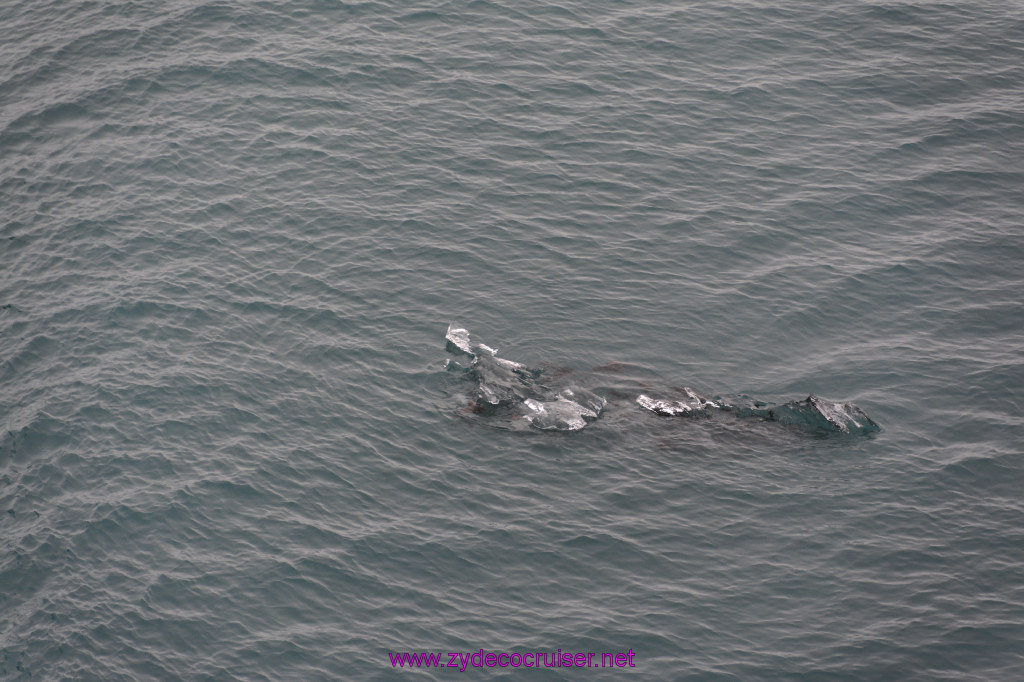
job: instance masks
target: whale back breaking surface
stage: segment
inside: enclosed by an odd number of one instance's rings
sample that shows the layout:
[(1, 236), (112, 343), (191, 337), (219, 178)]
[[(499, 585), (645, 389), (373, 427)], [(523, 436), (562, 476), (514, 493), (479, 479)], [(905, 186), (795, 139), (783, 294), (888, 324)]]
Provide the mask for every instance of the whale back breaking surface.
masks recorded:
[[(573, 372), (535, 368), (500, 357), (496, 348), (474, 341), (468, 329), (452, 322), (446, 333), (446, 349), (451, 355), (446, 364), (447, 371), (461, 375), (468, 384), (471, 401), (468, 410), (492, 421), (492, 425), (507, 428), (525, 427), (553, 431), (579, 431), (601, 417), (608, 403), (606, 397), (584, 387), (566, 382)], [(879, 432), (882, 428), (860, 408), (850, 402), (832, 402), (812, 394), (805, 399), (776, 404), (741, 395), (730, 397), (702, 395), (693, 389), (685, 387), (675, 392), (683, 394), (672, 399), (653, 397), (644, 392), (631, 397), (640, 411), (667, 417), (707, 417), (716, 414), (730, 414), (742, 418), (753, 418), (816, 431), (863, 435)], [(603, 373), (616, 362), (594, 369)], [(623, 392), (617, 389), (612, 395), (622, 396)]]
[(545, 371), (499, 357), (496, 349), (481, 343), (474, 343), (467, 329), (451, 324), (446, 335), (446, 349), (455, 356), (447, 362), (448, 371), (462, 372), (471, 383), (474, 412), (499, 419), (510, 425), (525, 424), (541, 430), (572, 431), (579, 430), (598, 418), (606, 404), (606, 399), (583, 388), (560, 384), (556, 376), (549, 382), (543, 381)]

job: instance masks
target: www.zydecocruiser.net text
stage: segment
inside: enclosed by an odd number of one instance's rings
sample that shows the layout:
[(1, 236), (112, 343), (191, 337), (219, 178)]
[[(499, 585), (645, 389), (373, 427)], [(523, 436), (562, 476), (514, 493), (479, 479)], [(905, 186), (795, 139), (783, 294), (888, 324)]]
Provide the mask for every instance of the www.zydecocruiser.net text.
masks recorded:
[(563, 652), (560, 648), (555, 652), (485, 652), (481, 649), (476, 652), (389, 652), (389, 657), (392, 667), (411, 667), (456, 668), (463, 672), (472, 667), (582, 667), (586, 668), (635, 667), (634, 658), (635, 654), (631, 649), (626, 652)]

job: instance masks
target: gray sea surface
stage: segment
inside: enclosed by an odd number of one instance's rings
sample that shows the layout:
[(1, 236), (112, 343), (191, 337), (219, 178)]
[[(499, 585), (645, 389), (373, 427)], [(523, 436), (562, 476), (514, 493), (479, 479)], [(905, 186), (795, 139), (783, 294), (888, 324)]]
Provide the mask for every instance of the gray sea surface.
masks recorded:
[[(1024, 680), (1024, 6), (1017, 2), (852, 1), (525, 2), (9, 0), (0, 11), (0, 680), (654, 679), (673, 680)], [(453, 321), (560, 390), (584, 391), (607, 401), (580, 431), (551, 431), (480, 404), (472, 378), (451, 365), (444, 338)], [(641, 408), (637, 396), (680, 402), (691, 391), (782, 404), (815, 396), (860, 407), (882, 430), (865, 436), (735, 415), (667, 417)], [(395, 668), (389, 652), (479, 652), (634, 652), (633, 668)]]

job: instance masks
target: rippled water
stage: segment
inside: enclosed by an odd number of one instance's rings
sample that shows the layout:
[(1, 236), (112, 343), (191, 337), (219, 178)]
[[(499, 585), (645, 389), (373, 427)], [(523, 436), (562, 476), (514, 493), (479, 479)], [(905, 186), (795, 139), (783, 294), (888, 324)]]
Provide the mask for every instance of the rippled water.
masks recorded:
[[(1024, 191), (1024, 11), (1017, 2), (930, 2), (448, 3), (10, 1), (0, 11), (0, 679), (392, 679), (417, 673), (391, 669), (388, 651), (635, 651), (635, 669), (466, 671), (487, 677), (695, 679), (1008, 680), (1024, 676), (1024, 417)], [(499, 428), (473, 407), (472, 387), (446, 369), (445, 330), (456, 320), (512, 358), (608, 400), (599, 418), (575, 433)], [(756, 419), (668, 418), (640, 409), (637, 393), (677, 401), (685, 386), (705, 395), (744, 394), (779, 403), (814, 395), (859, 406), (884, 429), (875, 435), (832, 434)], [(418, 678), (448, 680), (455, 670), (422, 670)]]

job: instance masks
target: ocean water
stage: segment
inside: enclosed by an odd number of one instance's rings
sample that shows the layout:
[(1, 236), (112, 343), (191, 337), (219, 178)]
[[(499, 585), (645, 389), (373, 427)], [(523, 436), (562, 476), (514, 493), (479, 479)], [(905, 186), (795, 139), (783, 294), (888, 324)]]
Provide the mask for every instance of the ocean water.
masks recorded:
[[(0, 680), (622, 679), (705, 680), (1024, 680), (1024, 8), (1018, 2), (778, 1), (339, 2), (9, 0), (0, 11)], [(451, 365), (444, 338), (451, 322), (543, 378), (607, 401), (580, 431), (543, 431), (518, 414), (481, 409), (473, 378)], [(882, 430), (860, 435), (729, 414), (672, 418), (641, 409), (636, 397), (680, 401), (686, 387), (703, 396), (745, 395), (778, 405), (815, 395), (860, 407)], [(479, 652), (634, 652), (633, 668), (394, 669), (389, 652)]]

